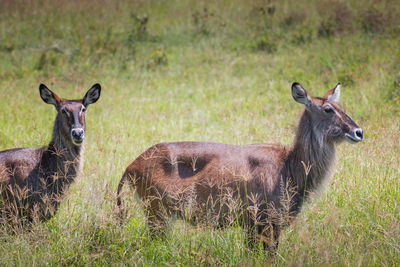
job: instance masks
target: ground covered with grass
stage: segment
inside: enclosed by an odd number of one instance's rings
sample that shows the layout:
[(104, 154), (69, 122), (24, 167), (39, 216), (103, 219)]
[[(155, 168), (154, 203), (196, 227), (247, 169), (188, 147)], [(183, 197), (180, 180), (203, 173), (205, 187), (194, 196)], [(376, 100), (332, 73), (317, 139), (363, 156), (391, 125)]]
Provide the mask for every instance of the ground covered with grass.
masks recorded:
[[(400, 264), (400, 69), (400, 7), (397, 1), (334, 1), (257, 0), (253, 1), (68, 1), (64, 0), (18, 1), (0, 1), (0, 149), (19, 147), (38, 147), (49, 143), (55, 112), (54, 108), (43, 103), (39, 96), (38, 87), (42, 82), (63, 98), (80, 98), (97, 81), (103, 88), (99, 102), (89, 108), (87, 115), (87, 132), (84, 173), (70, 189), (56, 216), (47, 222), (33, 226), (30, 230), (13, 230), (6, 226), (0, 226), (0, 265), (72, 264), (77, 265), (133, 264), (144, 265), (321, 265), (383, 265), (392, 266)], [(291, 144), (302, 107), (293, 101), (289, 86), (295, 81), (300, 82), (313, 96), (320, 96), (339, 82), (343, 84), (340, 104), (365, 132), (364, 142), (354, 145), (345, 143), (339, 146), (335, 174), (324, 189), (305, 205), (303, 211), (293, 224), (282, 233), (277, 256), (272, 257), (262, 249), (252, 249), (246, 245), (243, 230), (234, 226), (220, 231), (207, 226), (194, 227), (183, 221), (177, 221), (164, 238), (151, 238), (140, 204), (128, 190), (124, 200), (128, 208), (127, 218), (121, 223), (116, 216), (115, 188), (126, 167), (149, 146), (164, 141), (209, 141), (233, 144), (274, 143)]]

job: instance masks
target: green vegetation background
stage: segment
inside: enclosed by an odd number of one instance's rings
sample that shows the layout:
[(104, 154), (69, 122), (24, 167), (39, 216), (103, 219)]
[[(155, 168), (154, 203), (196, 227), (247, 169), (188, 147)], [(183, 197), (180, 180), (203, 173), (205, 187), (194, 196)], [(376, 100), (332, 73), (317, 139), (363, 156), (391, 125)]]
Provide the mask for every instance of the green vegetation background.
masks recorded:
[[(49, 143), (55, 108), (43, 103), (39, 96), (38, 86), (41, 81), (63, 98), (81, 98), (93, 83), (99, 82), (103, 88), (100, 100), (87, 111), (87, 135), (84, 173), (70, 189), (57, 215), (48, 222), (34, 226), (32, 230), (13, 233), (7, 225), (0, 228), (0, 265), (42, 265), (46, 264), (103, 265), (137, 264), (142, 265), (321, 265), (381, 265), (394, 266), (400, 264), (400, 124), (400, 6), (397, 0), (341, 1), (337, 0), (311, 1), (301, 0), (207, 1), (183, 0), (161, 1), (115, 1), (107, 0), (77, 1), (57, 0), (22, 1), (2, 0), (0, 6), (0, 149), (29, 146), (38, 147)], [(340, 104), (365, 131), (365, 141), (356, 145), (344, 144), (338, 147), (338, 161), (334, 176), (317, 196), (307, 203), (298, 219), (282, 233), (277, 257), (272, 258), (261, 249), (253, 250), (246, 246), (243, 231), (235, 226), (225, 230), (216, 230), (206, 226), (193, 227), (182, 221), (175, 223), (165, 239), (151, 239), (141, 209), (128, 189), (124, 200), (129, 207), (128, 217), (121, 226), (115, 216), (115, 188), (126, 166), (148, 147), (158, 142), (191, 140), (221, 142), (230, 144), (275, 143), (291, 144), (302, 107), (294, 102), (290, 94), (290, 84), (297, 80), (315, 96), (320, 96), (339, 82), (343, 84)]]

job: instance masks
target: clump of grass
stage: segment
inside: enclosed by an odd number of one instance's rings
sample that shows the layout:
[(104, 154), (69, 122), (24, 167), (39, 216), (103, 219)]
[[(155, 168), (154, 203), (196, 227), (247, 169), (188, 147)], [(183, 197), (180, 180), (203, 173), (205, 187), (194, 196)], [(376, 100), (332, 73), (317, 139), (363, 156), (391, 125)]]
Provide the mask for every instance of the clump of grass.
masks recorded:
[(400, 104), (400, 73), (396, 75), (393, 81), (392, 88), (390, 91), (389, 97), (392, 102), (393, 100), (396, 104)]
[(192, 13), (192, 23), (194, 30), (194, 35), (197, 36), (209, 36), (219, 31), (226, 26), (226, 25), (222, 18), (218, 12), (213, 11), (206, 7)]
[(142, 17), (137, 16), (136, 14), (132, 13), (131, 16), (134, 22), (132, 26), (131, 25), (132, 29), (130, 33), (129, 38), (131, 41), (138, 40), (143, 40), (147, 37), (148, 37), (147, 25), (149, 20), (149, 18), (147, 15), (143, 15)]
[(210, 28), (210, 18), (214, 17), (214, 13), (213, 12), (209, 12), (207, 8), (202, 9), (204, 10), (194, 12), (192, 15), (193, 23), (195, 30), (196, 34), (209, 35), (211, 31)]
[(168, 61), (167, 52), (165, 48), (162, 48), (154, 50), (151, 56), (151, 58), (147, 64), (147, 68), (155, 68), (159, 66), (166, 66), (168, 65)]
[(263, 51), (268, 53), (271, 54), (277, 51), (277, 45), (273, 38), (266, 36), (262, 36), (258, 38), (257, 38), (251, 46), (254, 50)]

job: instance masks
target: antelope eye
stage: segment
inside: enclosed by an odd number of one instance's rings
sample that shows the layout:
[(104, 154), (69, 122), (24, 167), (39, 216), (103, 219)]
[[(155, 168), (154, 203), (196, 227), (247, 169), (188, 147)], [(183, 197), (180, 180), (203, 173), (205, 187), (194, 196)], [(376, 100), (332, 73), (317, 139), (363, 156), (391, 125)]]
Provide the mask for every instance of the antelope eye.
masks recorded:
[(62, 109), (61, 111), (64, 115), (68, 116), (69, 114), (67, 110), (66, 109)]
[(86, 111), (86, 108), (84, 106), (81, 111), (84, 112)]
[(325, 113), (333, 113), (334, 111), (332, 107), (328, 106), (324, 108)]

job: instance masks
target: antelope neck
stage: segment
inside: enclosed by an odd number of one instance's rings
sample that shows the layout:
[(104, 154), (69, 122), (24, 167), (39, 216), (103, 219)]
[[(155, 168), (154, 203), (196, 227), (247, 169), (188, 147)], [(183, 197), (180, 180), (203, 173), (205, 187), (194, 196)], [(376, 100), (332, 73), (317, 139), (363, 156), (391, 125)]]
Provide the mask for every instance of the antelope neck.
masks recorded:
[(308, 196), (310, 192), (312, 192), (316, 190), (328, 176), (335, 161), (335, 149), (334, 144), (325, 141), (325, 138), (318, 132), (316, 127), (309, 112), (305, 110), (300, 119), (294, 143), (285, 162), (285, 165), (283, 173), (283, 178), (289, 180), (294, 187), (297, 197), (301, 198), (300, 204), (303, 198)]

